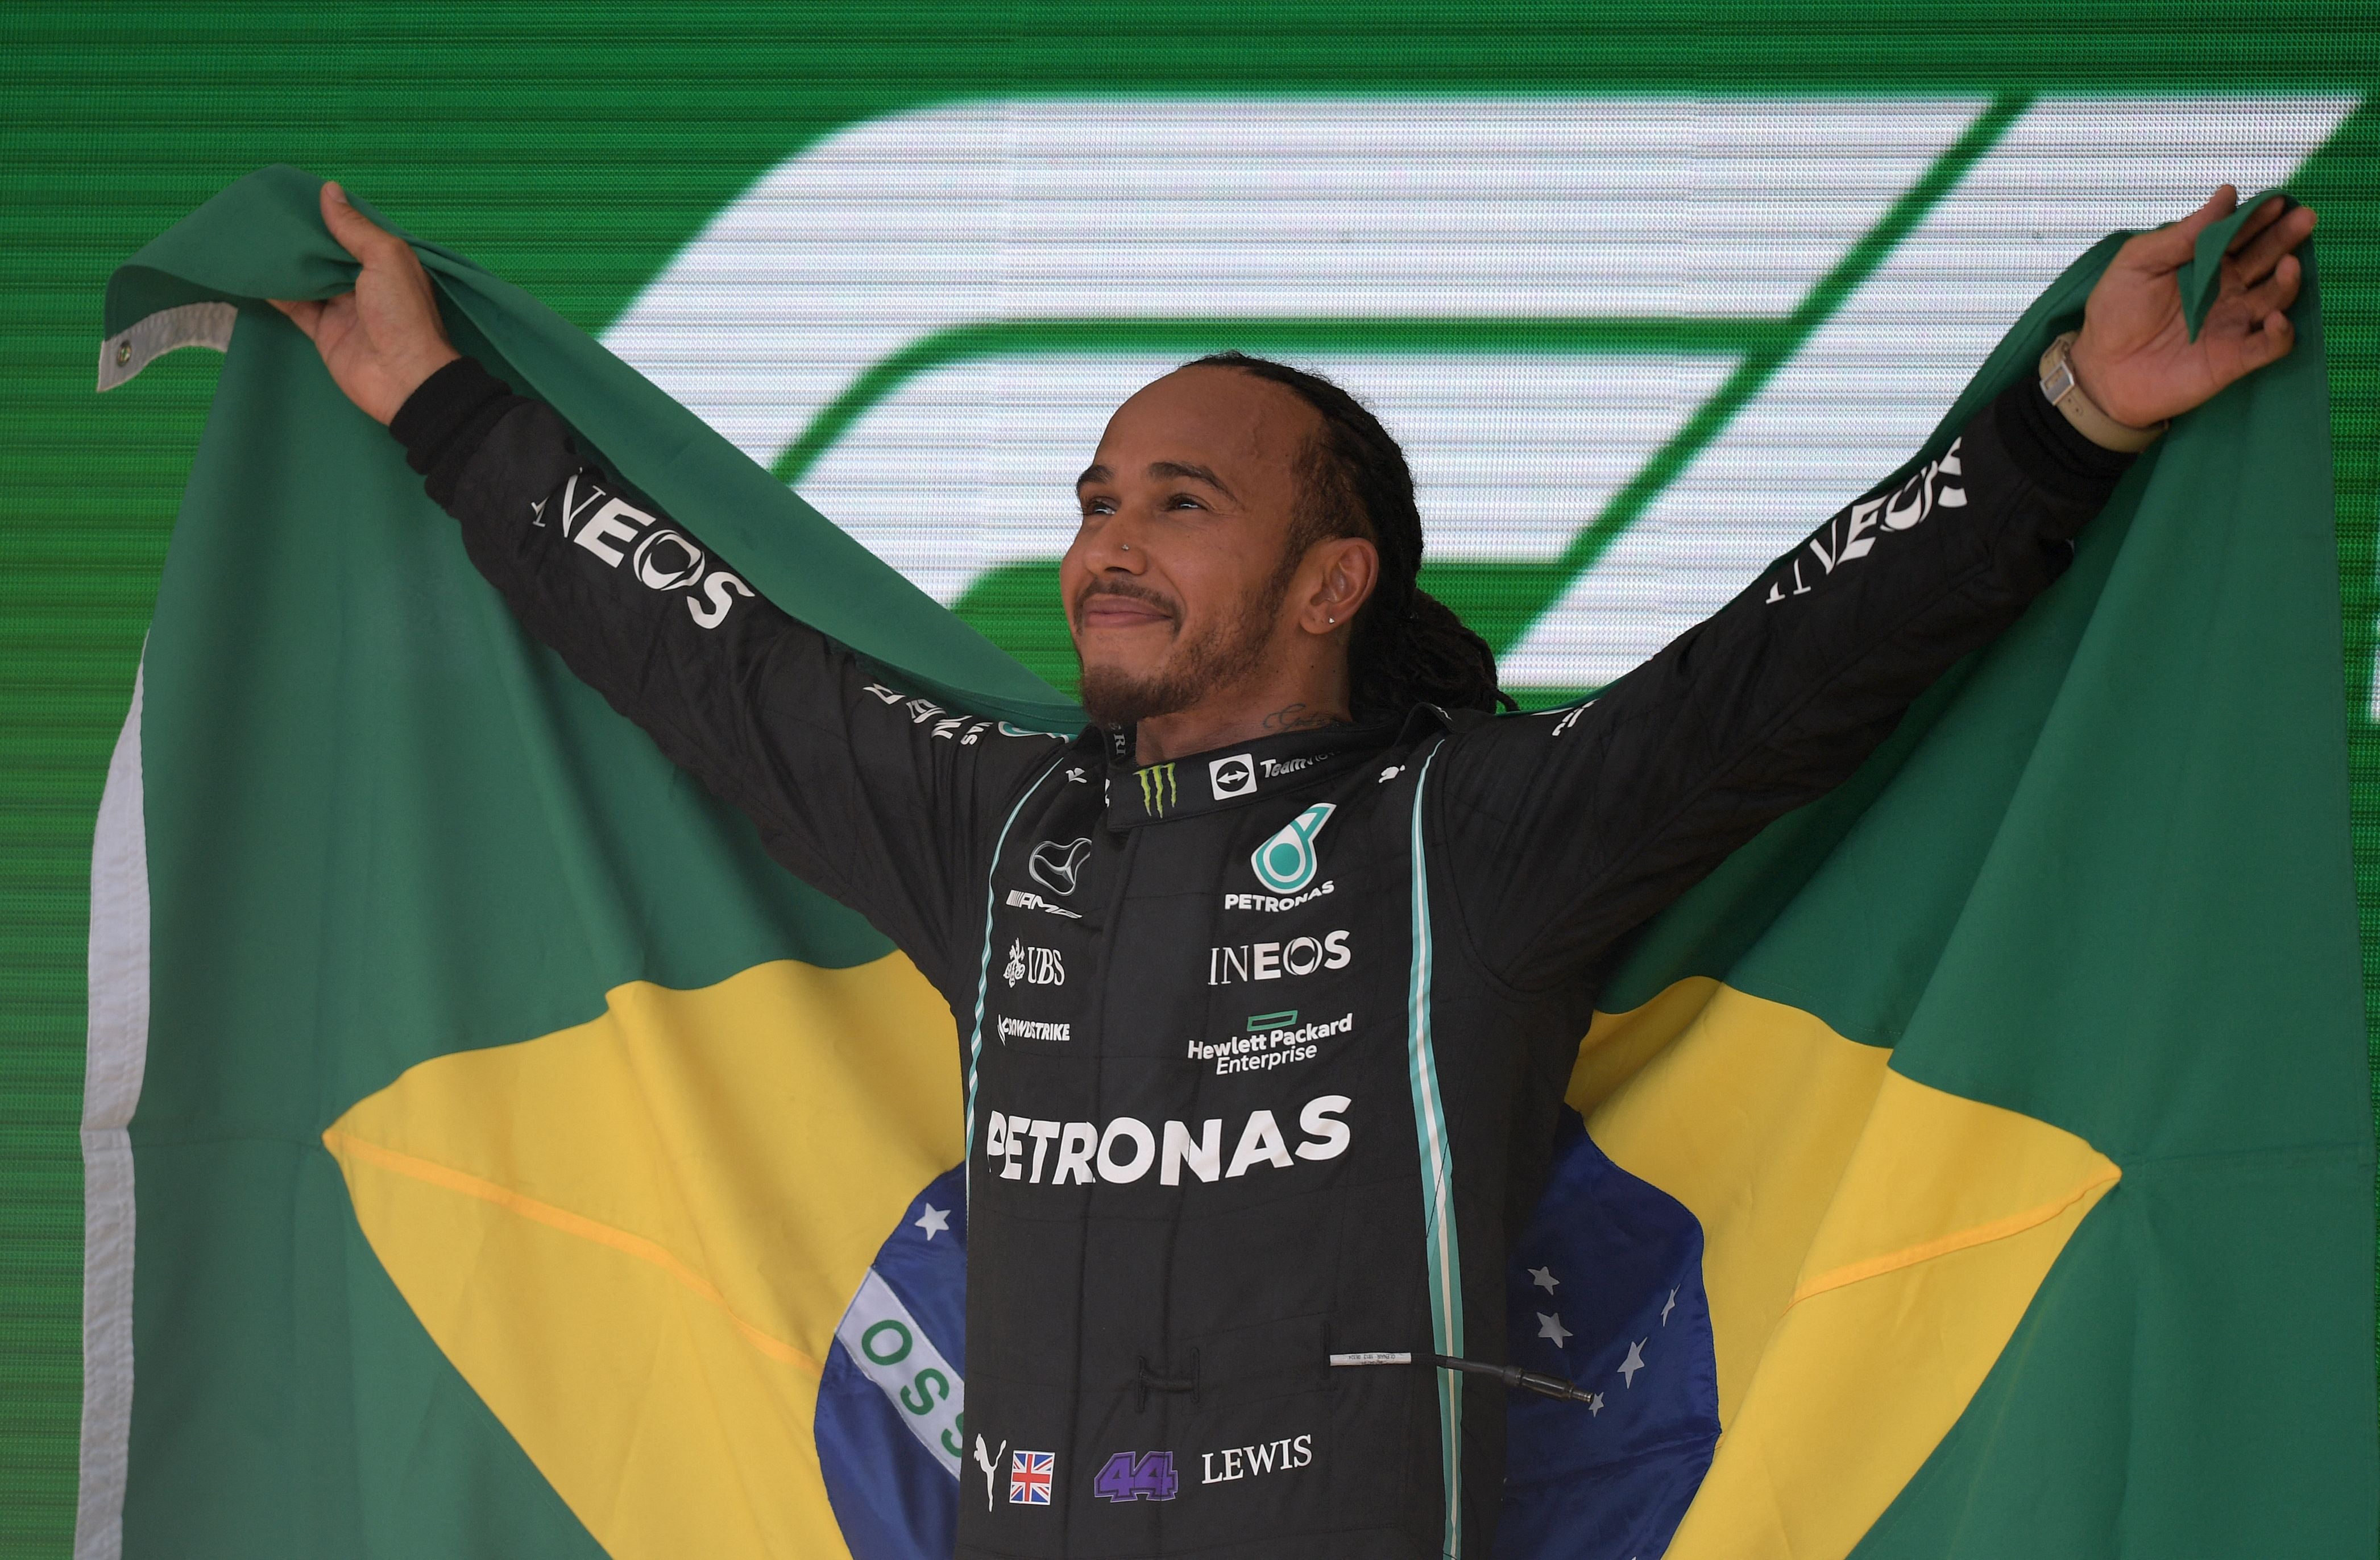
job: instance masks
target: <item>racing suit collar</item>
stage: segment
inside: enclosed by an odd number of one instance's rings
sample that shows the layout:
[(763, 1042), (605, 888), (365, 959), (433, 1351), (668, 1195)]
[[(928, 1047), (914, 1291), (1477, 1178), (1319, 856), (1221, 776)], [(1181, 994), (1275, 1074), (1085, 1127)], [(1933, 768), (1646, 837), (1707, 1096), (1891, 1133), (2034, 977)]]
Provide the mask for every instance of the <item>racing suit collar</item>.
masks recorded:
[(1131, 762), (1135, 737), (1129, 727), (1106, 733), (1108, 753), (1106, 810), (1109, 827), (1118, 829), (1202, 815), (1277, 795), (1287, 789), (1364, 764), (1390, 746), (1402, 722), (1340, 726), (1282, 734), (1141, 767)]

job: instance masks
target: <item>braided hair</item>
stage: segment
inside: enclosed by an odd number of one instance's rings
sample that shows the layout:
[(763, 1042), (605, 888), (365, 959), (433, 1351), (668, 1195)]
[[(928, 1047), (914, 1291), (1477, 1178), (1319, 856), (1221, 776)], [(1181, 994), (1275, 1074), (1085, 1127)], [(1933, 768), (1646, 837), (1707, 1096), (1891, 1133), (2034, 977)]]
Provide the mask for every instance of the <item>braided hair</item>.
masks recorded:
[(1417, 586), (1424, 541), (1412, 476), (1402, 449), (1372, 412), (1347, 391), (1326, 378), (1270, 360), (1227, 350), (1198, 359), (1192, 366), (1226, 366), (1288, 388), (1320, 416), (1324, 427), (1305, 450), (1301, 494), (1284, 556), (1284, 567), (1292, 567), (1315, 542), (1343, 537), (1362, 537), (1374, 542), (1381, 560), (1378, 584), (1355, 618), (1349, 653), (1351, 713), (1360, 722), (1399, 718), (1416, 704), (1489, 712), (1517, 705), (1499, 689), (1494, 652), (1449, 609)]

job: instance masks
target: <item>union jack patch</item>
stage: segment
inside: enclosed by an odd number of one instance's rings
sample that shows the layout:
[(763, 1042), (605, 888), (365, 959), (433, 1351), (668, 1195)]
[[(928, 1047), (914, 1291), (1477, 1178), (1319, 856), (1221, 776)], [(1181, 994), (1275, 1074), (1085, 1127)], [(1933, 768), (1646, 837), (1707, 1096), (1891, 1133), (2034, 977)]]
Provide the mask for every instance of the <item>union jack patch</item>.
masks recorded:
[(1054, 1454), (1017, 1450), (1013, 1453), (1008, 1498), (1011, 1504), (1050, 1505), (1054, 1466)]

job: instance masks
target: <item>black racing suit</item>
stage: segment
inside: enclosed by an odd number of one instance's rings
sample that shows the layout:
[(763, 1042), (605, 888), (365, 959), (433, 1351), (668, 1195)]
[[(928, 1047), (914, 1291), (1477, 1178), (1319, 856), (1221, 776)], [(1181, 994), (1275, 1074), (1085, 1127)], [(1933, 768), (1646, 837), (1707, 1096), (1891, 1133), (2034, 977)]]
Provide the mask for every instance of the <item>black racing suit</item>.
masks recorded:
[[(1845, 779), (1938, 674), (2004, 629), (2057, 575), (2128, 461), (2082, 441), (2026, 382), (1985, 408), (1940, 460), (1835, 517), (1721, 610), (1587, 704), (1500, 719), (1419, 706), (1392, 723), (1281, 735), (1140, 768), (1130, 732), (1026, 737), (911, 694), (717, 570), (692, 578), (685, 532), (577, 453), (562, 418), (463, 360), (430, 380), (394, 427), (517, 616), (680, 763), (752, 817), (776, 859), (864, 915), (909, 954), (955, 1014), (968, 1094), (967, 1366), (958, 1546), (963, 1556), (1486, 1556), (1501, 1493), (1503, 1388), (1433, 1368), (1332, 1369), (1332, 1353), (1419, 1350), (1502, 1361), (1506, 1257), (1538, 1193), (1569, 1073), (1617, 944), (1771, 820)], [(1018, 1451), (1050, 1455), (1050, 1504), (1009, 1498)], [(971, 1453), (1001, 1447), (989, 1479)]]

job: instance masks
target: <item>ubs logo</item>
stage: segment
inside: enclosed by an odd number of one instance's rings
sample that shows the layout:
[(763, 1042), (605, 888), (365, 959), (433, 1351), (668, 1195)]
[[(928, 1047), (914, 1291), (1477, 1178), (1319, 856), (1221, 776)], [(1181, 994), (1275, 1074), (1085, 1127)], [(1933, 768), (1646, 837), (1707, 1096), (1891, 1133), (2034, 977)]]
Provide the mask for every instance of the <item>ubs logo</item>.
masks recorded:
[(1061, 956), (1056, 949), (1025, 945), (1018, 940), (1013, 943), (1009, 957), (1002, 972), (1006, 983), (1012, 989), (1021, 982), (1041, 985), (1061, 985), (1064, 983), (1065, 974)]
[(1210, 785), (1214, 798), (1219, 800), (1254, 793), (1257, 788), (1257, 773), (1250, 755), (1243, 753), (1211, 761), (1209, 766)]

